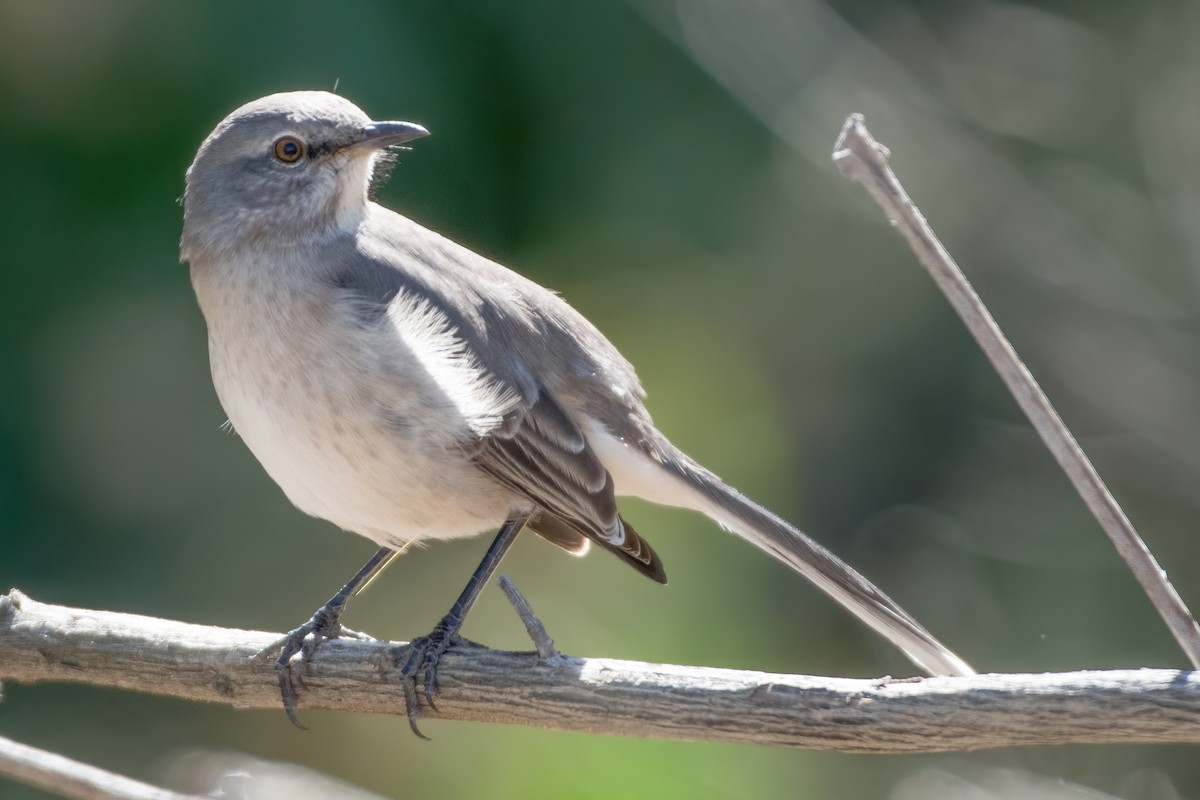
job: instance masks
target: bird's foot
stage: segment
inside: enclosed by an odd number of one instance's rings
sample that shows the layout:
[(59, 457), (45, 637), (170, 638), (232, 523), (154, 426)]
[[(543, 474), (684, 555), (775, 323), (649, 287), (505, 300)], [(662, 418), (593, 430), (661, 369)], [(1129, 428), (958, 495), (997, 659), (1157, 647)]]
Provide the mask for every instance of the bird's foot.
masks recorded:
[(417, 722), (421, 714), (420, 710), (419, 693), (423, 693), (426, 702), (433, 710), (437, 708), (434, 698), (439, 689), (437, 673), (441, 658), (450, 647), (463, 643), (457, 632), (457, 627), (444, 617), (428, 635), (413, 639), (407, 646), (397, 651), (397, 658), (406, 654), (407, 658), (399, 673), (404, 689), (408, 721), (414, 734), (423, 739), (429, 739), (419, 729)]
[(270, 657), (279, 652), (275, 665), (283, 706), (288, 719), (299, 728), (308, 729), (297, 719), (296, 706), (298, 696), (297, 685), (303, 686), (303, 677), (296, 667), (307, 668), (317, 648), (325, 641), (345, 636), (353, 638), (370, 639), (367, 635), (343, 628), (339, 621), (342, 608), (326, 604), (317, 610), (310, 619), (258, 654), (255, 658)]

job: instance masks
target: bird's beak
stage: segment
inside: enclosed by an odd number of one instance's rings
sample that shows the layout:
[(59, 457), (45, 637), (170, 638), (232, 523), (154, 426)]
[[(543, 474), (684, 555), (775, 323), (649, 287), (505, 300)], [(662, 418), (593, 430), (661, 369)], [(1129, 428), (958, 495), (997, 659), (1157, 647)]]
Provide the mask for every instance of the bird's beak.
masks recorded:
[(386, 121), (384, 122), (373, 122), (363, 127), (358, 137), (347, 149), (366, 149), (373, 150), (401, 144), (430, 135), (429, 131), (422, 126), (413, 123), (398, 121)]

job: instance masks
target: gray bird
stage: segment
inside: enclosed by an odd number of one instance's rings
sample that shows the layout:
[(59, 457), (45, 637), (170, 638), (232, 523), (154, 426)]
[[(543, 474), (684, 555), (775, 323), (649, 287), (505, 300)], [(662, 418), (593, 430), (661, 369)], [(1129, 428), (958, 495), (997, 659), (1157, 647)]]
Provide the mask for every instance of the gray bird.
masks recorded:
[(456, 604), (430, 635), (412, 641), (402, 668), (410, 719), (416, 727), (418, 682), (432, 705), (439, 657), (455, 642), (464, 617), (520, 529), (526, 527), (574, 554), (599, 545), (653, 580), (667, 582), (656, 553), (619, 513), (616, 496), (627, 495), (700, 512), (798, 571), (933, 675), (970, 675), (973, 670), (873, 584), (798, 529), (733, 489), (674, 447), (653, 425), (634, 369), (596, 328), (555, 293), (369, 200), (369, 186), (383, 151), (429, 133), (407, 122), (374, 122), (350, 101), (326, 92), (291, 92), (262, 97), (232, 112), (204, 141), (187, 173), (181, 247), (207, 327), (213, 383), (232, 426), (298, 509), (377, 542), (380, 549), (350, 582), (286, 639), (278, 663), (285, 708), (295, 722), (290, 663), (341, 631), (337, 619), (350, 597), (408, 543), (471, 536), (500, 527), (495, 541)]

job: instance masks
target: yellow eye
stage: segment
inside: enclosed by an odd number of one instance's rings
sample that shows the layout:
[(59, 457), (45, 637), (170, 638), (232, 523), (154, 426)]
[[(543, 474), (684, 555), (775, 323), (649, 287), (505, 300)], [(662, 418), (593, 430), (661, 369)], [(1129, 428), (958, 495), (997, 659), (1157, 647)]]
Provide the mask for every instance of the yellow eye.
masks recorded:
[(285, 163), (291, 164), (297, 161), (304, 155), (305, 149), (303, 142), (294, 137), (286, 136), (276, 140), (274, 147), (274, 153), (277, 159)]

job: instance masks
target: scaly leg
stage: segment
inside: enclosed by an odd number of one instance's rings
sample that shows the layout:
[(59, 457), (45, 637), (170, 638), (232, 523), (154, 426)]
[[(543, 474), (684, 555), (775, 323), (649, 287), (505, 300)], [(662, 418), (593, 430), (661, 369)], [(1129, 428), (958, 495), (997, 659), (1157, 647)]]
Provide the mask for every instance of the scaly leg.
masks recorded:
[(318, 646), (325, 640), (337, 638), (342, 631), (339, 619), (350, 599), (360, 591), (397, 556), (404, 551), (386, 547), (378, 550), (342, 588), (313, 614), (309, 620), (286, 635), (282, 641), (282, 651), (276, 663), (282, 702), (289, 720), (298, 727), (306, 729), (298, 720), (295, 709), (297, 699), (296, 676), (293, 670), (292, 659), (299, 653), (302, 666), (308, 664)]
[(426, 700), (431, 707), (436, 708), (433, 698), (438, 689), (437, 671), (440, 660), (444, 653), (459, 640), (459, 632), (467, 614), (495, 572), (503, 557), (531, 516), (530, 512), (511, 516), (501, 527), (495, 539), (459, 597), (450, 610), (428, 635), (413, 640), (401, 651), (407, 651), (409, 657), (400, 672), (404, 686), (408, 719), (413, 732), (421, 738), (427, 738), (418, 729), (419, 705), (417, 694), (417, 676), (423, 674), (421, 682)]

